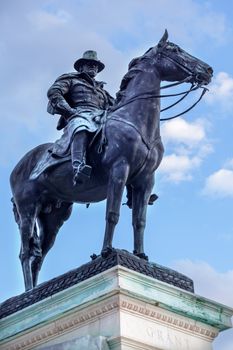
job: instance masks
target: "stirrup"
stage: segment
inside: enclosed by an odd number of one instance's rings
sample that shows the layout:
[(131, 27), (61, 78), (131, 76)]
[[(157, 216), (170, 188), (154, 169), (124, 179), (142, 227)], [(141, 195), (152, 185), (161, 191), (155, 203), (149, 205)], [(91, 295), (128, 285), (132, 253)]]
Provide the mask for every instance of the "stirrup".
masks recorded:
[(92, 167), (83, 163), (81, 163), (76, 167), (74, 167), (73, 183), (74, 187), (77, 183), (82, 183), (86, 181), (90, 178), (92, 170)]

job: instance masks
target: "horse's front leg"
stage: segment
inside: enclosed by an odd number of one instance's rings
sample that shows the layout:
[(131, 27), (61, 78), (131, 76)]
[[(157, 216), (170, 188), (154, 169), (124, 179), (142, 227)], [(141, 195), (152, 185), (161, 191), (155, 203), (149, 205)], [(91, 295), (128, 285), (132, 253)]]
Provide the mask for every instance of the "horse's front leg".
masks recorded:
[(104, 240), (102, 249), (101, 253), (103, 257), (107, 255), (112, 251), (112, 243), (114, 231), (116, 224), (118, 223), (120, 210), (121, 201), (124, 189), (127, 179), (129, 171), (129, 167), (125, 160), (121, 160), (114, 164), (111, 170), (109, 178), (108, 187), (107, 201), (106, 214), (106, 223)]
[(149, 200), (154, 183), (154, 175), (149, 177), (145, 177), (140, 180), (137, 184), (133, 186), (133, 194), (132, 217), (132, 221), (134, 233), (134, 254), (138, 256), (147, 260), (149, 258), (145, 255), (144, 248), (144, 232), (146, 224), (146, 216), (147, 208)]

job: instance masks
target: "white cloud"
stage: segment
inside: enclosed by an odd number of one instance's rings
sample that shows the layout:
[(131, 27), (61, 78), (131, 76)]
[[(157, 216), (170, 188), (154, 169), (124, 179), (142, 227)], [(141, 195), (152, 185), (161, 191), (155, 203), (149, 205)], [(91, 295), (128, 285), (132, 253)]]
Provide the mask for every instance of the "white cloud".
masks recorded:
[[(179, 0), (179, 11), (177, 11), (177, 3), (172, 0), (157, 0), (159, 1), (147, 0), (147, 6), (140, 7), (140, 13), (144, 23), (143, 30), (146, 35), (149, 31), (152, 33), (156, 33), (163, 23), (164, 28), (168, 27), (168, 30), (176, 37), (182, 38), (182, 41), (187, 45), (191, 47), (196, 46), (198, 49), (198, 44), (205, 42), (204, 36), (209, 38), (213, 45), (220, 45), (227, 41), (230, 36), (228, 23), (224, 14), (219, 11), (217, 12), (212, 10), (210, 3), (197, 3), (197, 1), (187, 0)], [(130, 7), (133, 8), (135, 3), (140, 4), (140, 0), (136, 1), (131, 1)], [(157, 17), (156, 20), (150, 15), (156, 12)], [(193, 26), (189, 26), (191, 22)], [(117, 13), (119, 11), (115, 9)]]
[(193, 145), (198, 143), (204, 139), (205, 137), (205, 131), (203, 123), (199, 121), (194, 122), (190, 122), (190, 123), (181, 118), (179, 118), (166, 123), (162, 125), (161, 133), (165, 142), (166, 143), (170, 142), (171, 143), (183, 143), (188, 146), (193, 146)]
[(227, 305), (233, 308), (233, 269), (225, 272), (218, 272), (211, 266), (207, 262), (201, 261), (194, 262), (188, 259), (183, 259), (185, 260), (180, 260), (173, 263), (173, 268), (186, 275), (190, 277), (194, 282), (195, 292), (203, 296)]
[(56, 27), (58, 26), (68, 24), (66, 23), (70, 21), (71, 17), (71, 16), (68, 12), (61, 10), (59, 10), (55, 13), (51, 13), (44, 11), (39, 11), (32, 12), (27, 15), (28, 20), (31, 22), (32, 26), (35, 26), (37, 29), (42, 31), (51, 29), (51, 27)]
[(221, 106), (225, 108), (225, 109), (229, 109), (233, 104), (233, 77), (231, 77), (228, 73), (224, 72), (219, 72), (215, 77), (212, 82), (209, 86), (209, 92), (210, 93), (206, 94), (205, 100), (206, 98), (207, 103), (212, 104), (217, 103), (221, 103)]
[(233, 197), (233, 170), (223, 168), (219, 170), (210, 175), (206, 180), (205, 186), (203, 192), (203, 194), (212, 196), (223, 197)]
[[(223, 14), (214, 12), (207, 8), (205, 12), (204, 10), (202, 16), (198, 17), (196, 17), (196, 25), (200, 27), (201, 29), (202, 34), (203, 32), (207, 35), (214, 41), (218, 44), (222, 44), (226, 42), (228, 34), (229, 34), (227, 27), (226, 19), (224, 15)], [(200, 6), (199, 9), (200, 11)]]
[(199, 168), (205, 157), (212, 152), (212, 146), (206, 136), (207, 123), (203, 121), (198, 120), (194, 122), (188, 122), (181, 118), (163, 124), (161, 131), (162, 138), (166, 145), (165, 149), (172, 149), (172, 153), (164, 156), (164, 157), (160, 166), (159, 171), (162, 175), (164, 180), (178, 183), (182, 181), (190, 181), (194, 170)]
[(199, 157), (190, 157), (182, 155), (170, 154), (172, 155), (164, 156), (163, 160), (159, 169), (160, 173), (165, 174), (167, 180), (177, 183), (181, 181), (185, 181), (190, 180), (192, 179), (191, 172), (191, 171), (199, 166), (200, 166), (201, 160)]

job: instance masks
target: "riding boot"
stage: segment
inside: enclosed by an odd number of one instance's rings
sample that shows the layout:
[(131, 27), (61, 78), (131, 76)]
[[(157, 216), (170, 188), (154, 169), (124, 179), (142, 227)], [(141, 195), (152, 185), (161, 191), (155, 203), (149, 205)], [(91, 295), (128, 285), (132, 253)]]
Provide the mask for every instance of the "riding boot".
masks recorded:
[(87, 165), (86, 164), (86, 150), (88, 142), (88, 134), (87, 132), (83, 130), (75, 134), (71, 145), (71, 153), (73, 172), (74, 173), (73, 178), (73, 184), (76, 185), (77, 183), (81, 183), (84, 182), (90, 178), (92, 167)]

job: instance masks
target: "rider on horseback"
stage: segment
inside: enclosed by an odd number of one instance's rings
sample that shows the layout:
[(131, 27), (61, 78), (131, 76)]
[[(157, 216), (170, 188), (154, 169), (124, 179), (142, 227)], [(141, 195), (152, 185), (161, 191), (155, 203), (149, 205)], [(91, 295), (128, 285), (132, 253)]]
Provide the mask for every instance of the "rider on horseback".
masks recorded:
[(88, 146), (90, 137), (90, 133), (95, 133), (99, 128), (101, 124), (101, 120), (105, 115), (108, 108), (113, 105), (114, 99), (107, 91), (103, 89), (104, 82), (94, 80), (96, 74), (104, 69), (105, 65), (101, 61), (97, 59), (97, 52), (89, 50), (84, 53), (82, 58), (78, 59), (73, 65), (77, 72), (64, 74), (58, 78), (48, 91), (49, 104), (48, 105), (48, 112), (51, 114), (60, 114), (61, 116), (58, 122), (57, 129), (60, 130), (64, 128), (64, 132), (61, 138), (55, 142), (53, 149), (52, 154), (59, 157), (63, 157), (71, 153), (71, 157), (74, 174), (73, 181), (75, 185), (77, 181), (82, 181), (89, 177), (91, 173), (91, 167), (86, 164), (86, 150)]

